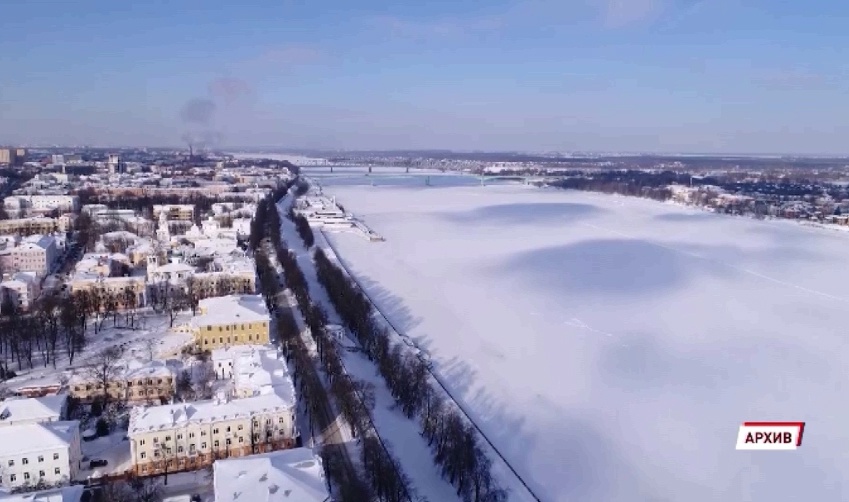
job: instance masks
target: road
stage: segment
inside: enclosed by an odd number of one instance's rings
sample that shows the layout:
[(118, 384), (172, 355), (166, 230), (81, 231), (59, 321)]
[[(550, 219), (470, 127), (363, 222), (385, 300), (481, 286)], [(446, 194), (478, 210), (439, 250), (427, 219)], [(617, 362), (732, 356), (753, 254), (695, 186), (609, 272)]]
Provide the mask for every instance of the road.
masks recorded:
[[(282, 291), (275, 297), (275, 303), (278, 310), (287, 309), (292, 313), (301, 333), (299, 343), (304, 349), (303, 354), (309, 354), (309, 362), (300, 365), (301, 371), (298, 378), (311, 383), (302, 385), (304, 388), (315, 389), (317, 395), (311, 396), (317, 406), (312, 418), (319, 431), (318, 437), (314, 438), (316, 443), (321, 446), (330, 463), (327, 467), (332, 475), (341, 476), (344, 481), (358, 479), (357, 471), (351, 458), (347, 445), (351, 440), (345, 432), (347, 426), (340, 414), (334, 410), (325, 383), (320, 374), (314, 348), (310, 349), (312, 342), (304, 332), (305, 322), (299, 309)], [(266, 248), (269, 256), (276, 265), (276, 255), (272, 249)], [(283, 275), (278, 266), (277, 272), (279, 277)], [(341, 466), (341, 473), (337, 470)]]

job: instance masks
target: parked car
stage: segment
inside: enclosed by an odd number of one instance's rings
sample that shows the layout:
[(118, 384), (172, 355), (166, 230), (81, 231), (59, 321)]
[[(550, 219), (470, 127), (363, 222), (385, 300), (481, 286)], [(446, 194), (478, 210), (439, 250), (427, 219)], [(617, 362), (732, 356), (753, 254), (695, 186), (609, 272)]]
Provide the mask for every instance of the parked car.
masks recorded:
[(89, 462), (89, 468), (92, 469), (99, 467), (102, 467), (108, 465), (108, 461), (104, 459), (94, 459)]

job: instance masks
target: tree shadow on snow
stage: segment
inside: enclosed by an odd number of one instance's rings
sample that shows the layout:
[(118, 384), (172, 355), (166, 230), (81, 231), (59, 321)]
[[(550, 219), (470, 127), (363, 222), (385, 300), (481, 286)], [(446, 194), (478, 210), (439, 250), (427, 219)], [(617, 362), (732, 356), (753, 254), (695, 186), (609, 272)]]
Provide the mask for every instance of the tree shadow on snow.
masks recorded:
[(407, 334), (421, 323), (422, 318), (414, 316), (412, 311), (406, 304), (402, 298), (384, 287), (378, 282), (365, 275), (358, 274), (356, 277), (357, 281), (361, 288), (364, 288), (368, 296), (372, 302), (389, 321), (396, 330), (405, 335)]
[(659, 502), (666, 499), (648, 493), (648, 483), (640, 478), (638, 469), (628, 463), (611, 442), (608, 435), (591, 418), (569, 411), (545, 398), (537, 397), (532, 406), (517, 406), (494, 398), (491, 393), (475, 384), (477, 377), (476, 372), (462, 360), (455, 358), (439, 365), (438, 373), (442, 381), (449, 385), (452, 393), (509, 463), (541, 500), (650, 500)]

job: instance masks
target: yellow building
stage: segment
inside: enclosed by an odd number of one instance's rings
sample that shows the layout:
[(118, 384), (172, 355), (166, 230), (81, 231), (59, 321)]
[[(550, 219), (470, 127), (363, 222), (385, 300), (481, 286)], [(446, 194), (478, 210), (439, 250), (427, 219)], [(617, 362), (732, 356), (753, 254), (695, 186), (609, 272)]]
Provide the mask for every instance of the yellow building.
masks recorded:
[(16, 165), (17, 161), (17, 150), (12, 148), (0, 148), (0, 164)]
[(210, 350), (231, 345), (252, 344), (269, 344), (269, 334), (270, 316), (262, 296), (256, 295), (230, 295), (204, 299), (199, 302), (199, 315), (192, 318), (187, 328), (194, 335), (194, 340), (198, 347), (204, 350)]
[(283, 394), (274, 393), (230, 401), (225, 398), (209, 401), (134, 408), (130, 417), (129, 432), (132, 469), (137, 474), (143, 476), (161, 473), (167, 468), (169, 472), (199, 469), (212, 464), (216, 459), (242, 456), (295, 447), (297, 432), (295, 421), (295, 401), (293, 391)]
[[(118, 299), (118, 305), (120, 309), (143, 307), (146, 305), (146, 282), (144, 277), (131, 276), (129, 277), (89, 277), (87, 274), (73, 277), (70, 283), (70, 292), (89, 290), (93, 290), (103, 295), (112, 295)], [(135, 304), (128, 303), (130, 296), (129, 292), (132, 292), (132, 297), (135, 301)]]
[[(132, 360), (117, 371), (114, 379), (107, 383), (107, 391), (111, 399), (135, 403), (158, 404), (169, 400), (173, 397), (175, 388), (175, 377), (171, 369), (161, 362), (155, 361), (145, 363), (138, 361)], [(84, 402), (89, 402), (103, 395), (102, 384), (93, 374), (80, 373), (72, 376), (68, 384), (70, 396)]]

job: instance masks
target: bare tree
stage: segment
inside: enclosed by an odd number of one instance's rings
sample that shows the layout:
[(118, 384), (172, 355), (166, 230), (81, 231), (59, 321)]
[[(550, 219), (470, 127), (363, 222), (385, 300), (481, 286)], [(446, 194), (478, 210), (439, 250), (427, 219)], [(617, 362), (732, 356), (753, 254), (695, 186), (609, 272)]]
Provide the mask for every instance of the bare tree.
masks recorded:
[(121, 374), (122, 366), (123, 350), (119, 347), (109, 347), (95, 354), (90, 365), (86, 369), (86, 375), (100, 385), (102, 390), (105, 404), (109, 402), (110, 396), (108, 391), (110, 383), (115, 382)]

